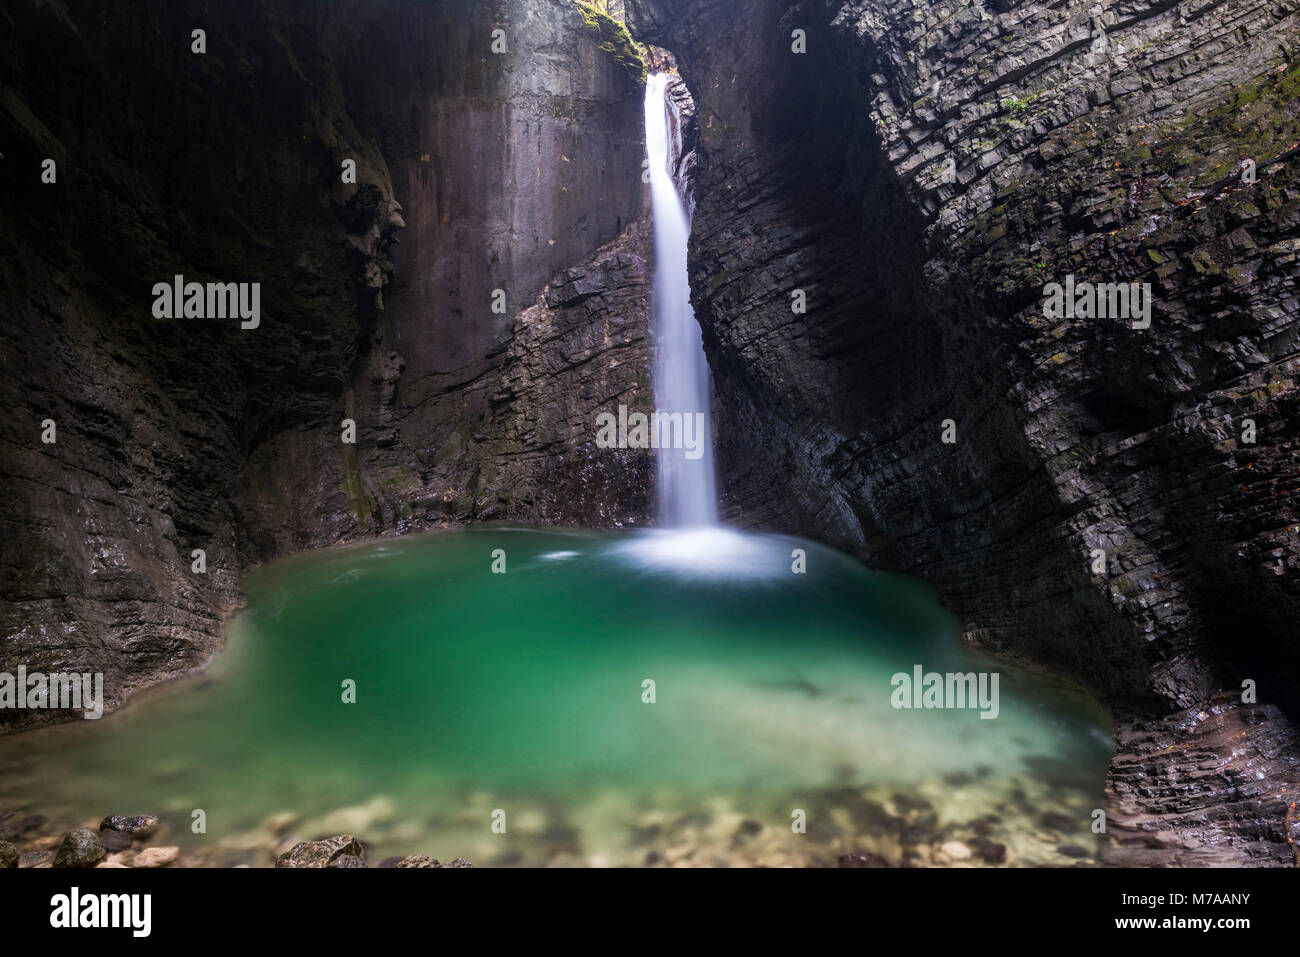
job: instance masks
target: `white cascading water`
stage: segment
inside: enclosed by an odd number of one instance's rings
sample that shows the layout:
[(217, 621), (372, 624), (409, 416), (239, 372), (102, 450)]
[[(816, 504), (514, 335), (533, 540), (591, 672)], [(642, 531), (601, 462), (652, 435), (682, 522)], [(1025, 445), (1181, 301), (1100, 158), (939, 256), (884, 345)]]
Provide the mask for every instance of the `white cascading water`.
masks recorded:
[(645, 108), (646, 135), (655, 242), (655, 265), (651, 326), (654, 343), (654, 387), (656, 410), (662, 414), (680, 413), (684, 424), (702, 422), (694, 459), (684, 447), (658, 449), (659, 512), (661, 526), (681, 528), (717, 525), (717, 510), (710, 416), (710, 380), (700, 329), (691, 307), (687, 268), (688, 218), (671, 173), (680, 153), (680, 122), (668, 123), (669, 110), (678, 121), (675, 105), (667, 95), (668, 74), (652, 74), (647, 81)]

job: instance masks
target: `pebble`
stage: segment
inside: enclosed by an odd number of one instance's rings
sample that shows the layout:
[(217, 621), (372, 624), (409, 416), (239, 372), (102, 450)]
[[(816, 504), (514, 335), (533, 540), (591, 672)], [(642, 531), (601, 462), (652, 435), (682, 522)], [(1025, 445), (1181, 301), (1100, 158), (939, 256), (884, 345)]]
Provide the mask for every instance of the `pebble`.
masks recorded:
[(150, 868), (167, 866), (176, 861), (179, 855), (179, 846), (157, 846), (142, 849), (137, 853), (133, 862), (133, 866), (139, 868)]
[(953, 861), (960, 861), (969, 860), (973, 855), (971, 850), (966, 844), (959, 841), (948, 841), (940, 845), (940, 852), (945, 855)]

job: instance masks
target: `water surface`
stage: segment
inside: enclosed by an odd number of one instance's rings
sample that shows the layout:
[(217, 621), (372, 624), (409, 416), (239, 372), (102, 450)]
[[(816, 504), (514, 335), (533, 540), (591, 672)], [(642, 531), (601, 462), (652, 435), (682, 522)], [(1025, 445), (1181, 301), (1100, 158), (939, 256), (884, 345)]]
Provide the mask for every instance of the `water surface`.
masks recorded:
[[(1102, 714), (1078, 692), (973, 655), (960, 644), (954, 619), (914, 580), (871, 572), (847, 556), (803, 540), (725, 531), (606, 533), (486, 526), (300, 555), (254, 572), (247, 579), (248, 608), (230, 624), (227, 648), (204, 673), (146, 694), (109, 717), (0, 740), (0, 804), (76, 820), (114, 813), (164, 813), (168, 840), (218, 863), (269, 863), (276, 845), (348, 830), (368, 843), (372, 860), (404, 852), (469, 858), (478, 864), (825, 864), (854, 849), (926, 859), (946, 840), (997, 839), (1023, 864), (1062, 863), (1056, 843), (1082, 843), (1091, 854), (1087, 813), (1099, 805), (1111, 746)], [(891, 676), (920, 664), (928, 671), (999, 671), (999, 717), (984, 721), (977, 710), (902, 710), (891, 707)], [(1052, 811), (1078, 822), (1078, 833), (1045, 833), (1041, 818)], [(206, 811), (207, 833), (192, 835), (187, 824), (195, 808)], [(804, 834), (790, 830), (796, 810), (808, 818)], [(497, 810), (505, 812), (505, 834), (491, 830)], [(804, 550), (805, 573), (794, 573), (795, 549)], [(355, 682), (355, 704), (343, 701), (347, 681)]]

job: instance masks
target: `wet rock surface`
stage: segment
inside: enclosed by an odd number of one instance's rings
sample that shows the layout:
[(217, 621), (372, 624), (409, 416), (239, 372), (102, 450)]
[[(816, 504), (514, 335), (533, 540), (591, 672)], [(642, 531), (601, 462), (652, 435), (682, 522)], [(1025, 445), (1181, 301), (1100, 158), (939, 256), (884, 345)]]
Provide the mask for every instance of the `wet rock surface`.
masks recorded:
[(106, 849), (94, 832), (87, 829), (75, 829), (67, 834), (58, 846), (52, 862), (55, 867), (92, 867), (106, 855)]
[(157, 831), (159, 823), (158, 818), (154, 815), (137, 815), (133, 816), (114, 815), (105, 818), (99, 826), (101, 832), (119, 832), (127, 835), (132, 838), (142, 838), (149, 837)]
[[(1287, 53), (1300, 30), (1293, 3), (1270, 1), (1082, 5), (756, 1), (742, 19), (722, 0), (631, 0), (628, 7), (637, 36), (672, 50), (699, 109), (691, 283), (715, 379), (720, 482), (729, 518), (747, 525), (798, 531), (854, 551), (874, 566), (922, 575), (963, 618), (968, 638), (1007, 655), (1075, 676), (1122, 716), (1109, 811), (1134, 802), (1160, 817), (1167, 798), (1125, 780), (1137, 742), (1131, 717), (1196, 708), (1251, 678), (1284, 710), (1300, 705), (1300, 649), (1290, 632), (1300, 605), (1300, 530), (1295, 509), (1299, 265), (1290, 244), (1300, 210), (1295, 66)], [(1184, 835), (1207, 854), (1275, 862), (1288, 852), (1275, 825), (1269, 854), (1243, 849), (1260, 817), (1238, 801), (1228, 770), (1183, 764), (1199, 747), (1191, 729), (1173, 730), (1171, 775), (1193, 779), (1204, 800), (1227, 808)], [(1097, 282), (1150, 282), (1155, 302), (1147, 330), (1116, 319), (1049, 320), (1042, 311), (1044, 284), (1072, 275)], [(1276, 708), (1267, 712), (1279, 756), (1259, 769), (1276, 808), (1297, 786), (1295, 729)], [(791, 52), (793, 29), (806, 30), (808, 54)], [(791, 313), (795, 289), (807, 295), (807, 314)], [(1239, 176), (1247, 157), (1261, 170), (1252, 183)], [(956, 442), (940, 441), (948, 419)]]
[(276, 862), (276, 868), (365, 868), (365, 852), (360, 842), (350, 835), (340, 835), (335, 837), (316, 841), (299, 843), (279, 857)]
[(1249, 706), (1222, 696), (1194, 708), (1160, 718), (1136, 718), (1118, 731), (1117, 754), (1110, 771), (1108, 833), (1111, 842), (1102, 851), (1101, 862), (1121, 866), (1296, 866), (1294, 834), (1288, 835), (1288, 822), (1294, 819), (1295, 785), (1300, 769), (1294, 747), (1295, 727), (1274, 705)]

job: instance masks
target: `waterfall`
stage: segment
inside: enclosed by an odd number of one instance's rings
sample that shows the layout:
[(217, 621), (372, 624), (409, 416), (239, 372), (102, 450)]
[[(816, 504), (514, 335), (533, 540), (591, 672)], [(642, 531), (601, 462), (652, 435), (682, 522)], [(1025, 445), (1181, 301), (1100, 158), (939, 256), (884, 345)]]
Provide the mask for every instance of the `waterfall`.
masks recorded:
[(695, 448), (661, 441), (657, 454), (660, 524), (669, 527), (712, 526), (718, 521), (709, 404), (710, 388), (709, 371), (703, 349), (701, 331), (691, 307), (687, 268), (688, 217), (672, 175), (681, 151), (680, 118), (667, 92), (670, 77), (662, 73), (648, 76), (645, 104), (646, 138), (655, 241), (655, 270), (652, 299), (651, 327), (654, 346), (653, 374), (656, 409), (661, 417), (679, 415), (687, 440), (695, 440)]

